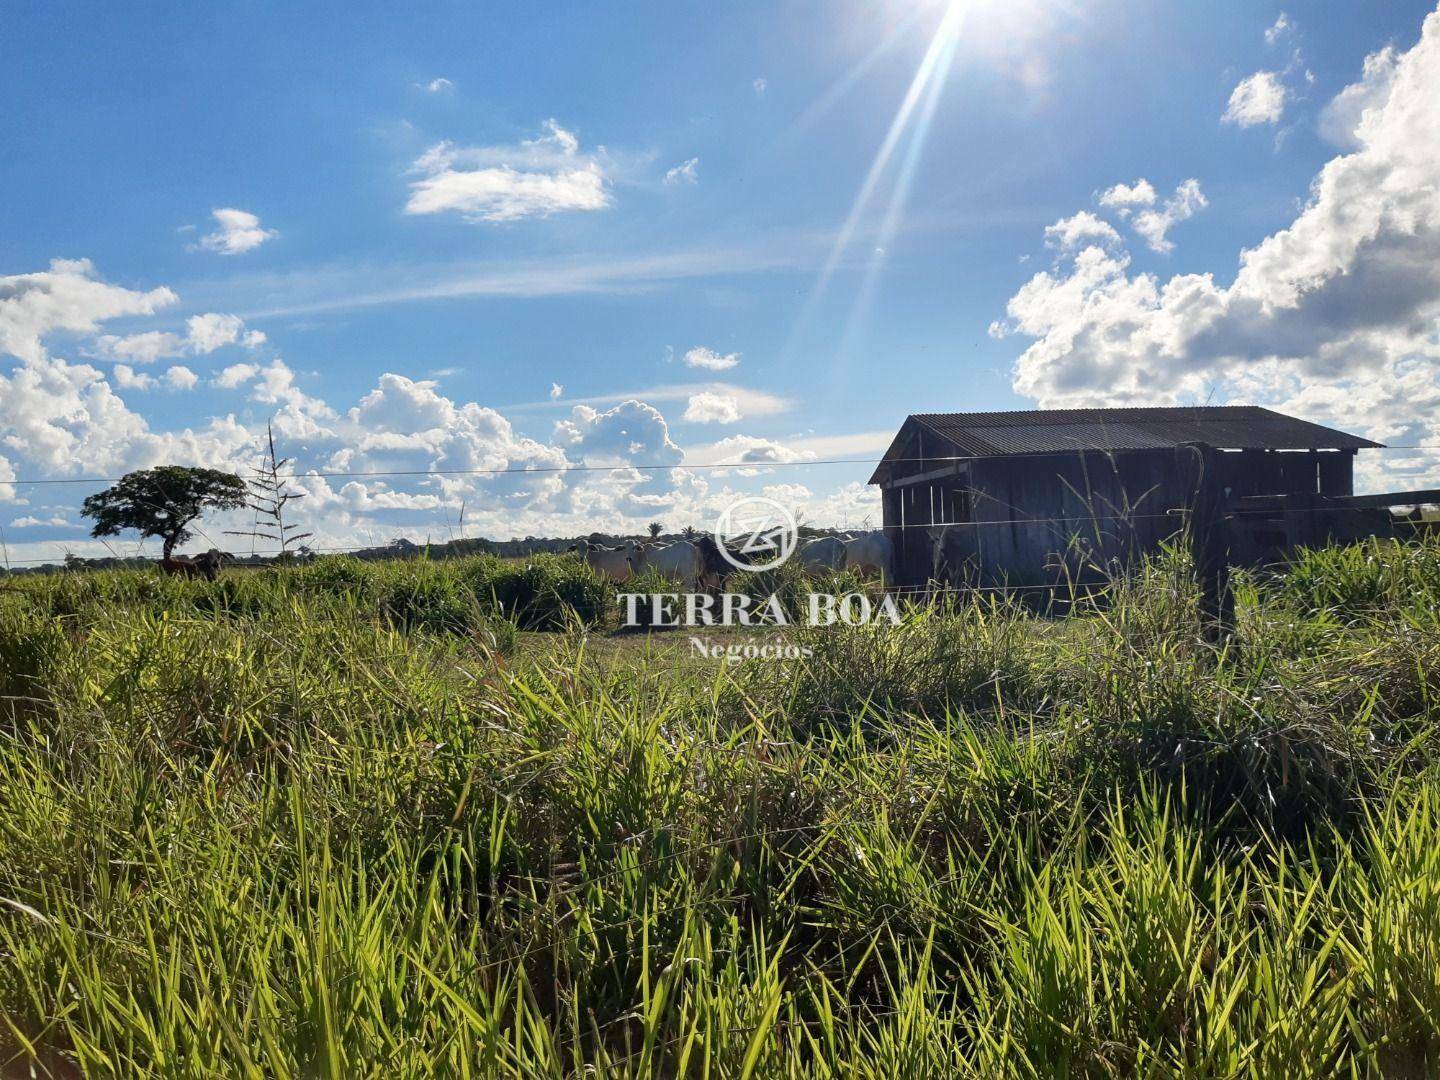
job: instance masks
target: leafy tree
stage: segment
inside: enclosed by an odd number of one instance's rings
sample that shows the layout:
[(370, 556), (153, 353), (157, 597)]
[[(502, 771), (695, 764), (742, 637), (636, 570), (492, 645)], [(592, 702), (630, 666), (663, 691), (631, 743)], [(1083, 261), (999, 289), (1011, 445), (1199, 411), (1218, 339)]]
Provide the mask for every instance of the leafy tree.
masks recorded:
[(282, 471), (293, 459), (278, 459), (271, 425), (267, 425), (267, 453), (260, 466), (252, 469), (253, 475), (249, 482), (249, 506), (255, 513), (255, 523), (250, 531), (227, 531), (227, 535), (248, 536), (253, 540), (264, 539), (279, 543), (277, 562), (287, 562), (295, 557), (299, 542), (313, 536), (312, 532), (300, 530), (301, 526), (286, 521), (285, 510), (287, 503), (305, 496), (305, 492), (290, 491), (287, 478)]
[(188, 527), (208, 508), (226, 510), (247, 506), (247, 486), (241, 478), (233, 474), (211, 469), (169, 465), (128, 473), (114, 486), (83, 500), (81, 514), (95, 520), (91, 535), (97, 537), (116, 535), (124, 529), (136, 529), (142, 537), (160, 537), (163, 541), (163, 557), (170, 558), (176, 546), (184, 543), (193, 537)]
[(693, 540), (697, 537), (698, 533), (696, 529), (693, 525), (686, 525), (682, 531), (683, 537), (687, 540)]
[(647, 527), (649, 535), (652, 540), (657, 539), (663, 529), (662, 523), (658, 522), (652, 522)]

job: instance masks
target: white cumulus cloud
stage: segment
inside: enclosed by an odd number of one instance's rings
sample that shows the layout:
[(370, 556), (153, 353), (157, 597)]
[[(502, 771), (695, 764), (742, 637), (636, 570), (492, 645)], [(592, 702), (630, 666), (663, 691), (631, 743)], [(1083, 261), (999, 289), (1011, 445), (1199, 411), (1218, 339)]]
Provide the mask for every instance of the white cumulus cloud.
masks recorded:
[(1082, 210), (1070, 217), (1059, 220), (1045, 229), (1046, 244), (1068, 252), (1086, 243), (1119, 243), (1121, 238), (1112, 226), (1091, 212)]
[(702, 346), (697, 346), (687, 351), (683, 357), (684, 364), (689, 367), (715, 371), (729, 370), (737, 366), (740, 361), (740, 353), (736, 352), (721, 354), (709, 348)]
[(54, 259), (48, 271), (0, 277), (0, 354), (8, 353), (25, 360), (37, 360), (47, 355), (42, 339), (58, 331), (80, 334), (92, 333), (104, 321), (129, 316), (149, 315), (179, 300), (175, 293), (166, 286), (140, 292), (97, 280), (92, 263), (86, 259), (72, 260)]
[(148, 331), (125, 336), (101, 335), (95, 342), (93, 354), (108, 359), (122, 360), (137, 364), (151, 363), (159, 359), (189, 355), (206, 355), (228, 345), (237, 343), (249, 348), (256, 348), (267, 340), (263, 332), (256, 330), (245, 331), (243, 319), (233, 314), (207, 313), (188, 318), (186, 333), (182, 335), (167, 331)]
[(164, 375), (164, 380), (171, 389), (183, 391), (193, 389), (199, 382), (198, 376), (190, 369), (182, 365), (174, 365), (167, 369)]
[(815, 456), (813, 452), (798, 450), (776, 440), (746, 435), (731, 435), (708, 446), (705, 451), (706, 463), (733, 465), (740, 464), (763, 466), (810, 459)]
[(1243, 80), (1233, 89), (1221, 121), (1246, 128), (1262, 124), (1276, 124), (1282, 117), (1288, 96), (1288, 92), (1278, 73), (1273, 71), (1258, 71)]
[[(1328, 161), (1312, 182), (1310, 199), (1291, 224), (1239, 254), (1237, 271), (1228, 285), (1211, 274), (1156, 275), (1131, 273), (1127, 255), (1092, 245), (1078, 252), (1065, 267), (1037, 274), (1009, 300), (1005, 330), (1035, 338), (1015, 364), (1014, 387), (1046, 407), (1220, 400), (1257, 401), (1397, 443), (1440, 442), (1440, 154), (1440, 12), (1426, 18), (1420, 42), (1396, 58), (1386, 92), (1377, 92), (1355, 133), (1359, 149)], [(1391, 472), (1434, 470), (1435, 456), (1383, 455)]]
[(581, 153), (577, 137), (553, 119), (546, 121), (542, 136), (510, 146), (463, 147), (447, 141), (436, 145), (418, 158), (411, 169), (421, 177), (412, 183), (405, 213), (416, 215), (458, 212), (466, 221), (499, 223), (566, 212), (597, 211), (611, 206), (611, 199), (600, 157)]
[(224, 255), (236, 255), (251, 251), (267, 241), (279, 235), (277, 230), (263, 228), (259, 217), (253, 213), (235, 208), (217, 208), (212, 211), (216, 226), (215, 230), (202, 237), (198, 246), (202, 249)]
[(1167, 253), (1173, 250), (1174, 244), (1167, 238), (1169, 230), (1175, 225), (1188, 219), (1209, 204), (1201, 189), (1198, 180), (1192, 178), (1182, 182), (1160, 208), (1150, 208), (1137, 213), (1131, 221), (1131, 226), (1146, 242), (1151, 249), (1160, 253)]
[(653, 465), (676, 465), (684, 459), (684, 453), (670, 438), (668, 426), (662, 414), (652, 406), (631, 398), (602, 413), (591, 406), (578, 405), (573, 408), (570, 417), (555, 424), (555, 441), (577, 456), (587, 465), (610, 465), (622, 463)]
[(101, 371), (92, 366), (44, 357), (26, 362), (7, 375), (0, 374), (0, 447), (26, 461), (31, 475), (112, 474), (126, 469), (144, 467), (165, 461), (200, 462), (224, 467), (253, 436), (231, 418), (213, 419), (203, 428), (154, 433), (145, 418), (128, 408)]
[(1367, 112), (1381, 106), (1388, 100), (1400, 58), (1400, 52), (1393, 46), (1389, 46), (1366, 57), (1361, 80), (1345, 88), (1322, 110), (1319, 120), (1319, 131), (1328, 142), (1345, 149), (1354, 149), (1360, 147), (1359, 130)]
[(171, 390), (180, 391), (193, 389), (199, 382), (198, 376), (191, 370), (181, 365), (170, 366), (160, 378), (148, 374), (137, 372), (127, 364), (116, 364), (113, 370), (114, 383), (121, 388), (148, 391), (161, 386)]
[(239, 316), (213, 313), (194, 316), (187, 320), (187, 336), (188, 342), (193, 351), (200, 354), (208, 354), (223, 346), (237, 341), (243, 327), (243, 321)]
[(148, 374), (138, 373), (131, 367), (125, 364), (116, 364), (114, 370), (115, 384), (124, 389), (148, 390), (153, 388), (156, 380)]
[(734, 423), (742, 418), (739, 404), (734, 397), (711, 392), (700, 392), (689, 397), (682, 419), (695, 423)]
[(260, 367), (255, 364), (242, 362), (226, 366), (216, 375), (212, 381), (217, 388), (231, 390), (235, 389), (252, 379), (259, 373)]
[(1156, 202), (1157, 194), (1152, 184), (1144, 178), (1140, 178), (1133, 185), (1117, 184), (1103, 192), (1098, 200), (1100, 206), (1112, 209), (1122, 218), (1126, 217), (1137, 208), (1151, 206)]

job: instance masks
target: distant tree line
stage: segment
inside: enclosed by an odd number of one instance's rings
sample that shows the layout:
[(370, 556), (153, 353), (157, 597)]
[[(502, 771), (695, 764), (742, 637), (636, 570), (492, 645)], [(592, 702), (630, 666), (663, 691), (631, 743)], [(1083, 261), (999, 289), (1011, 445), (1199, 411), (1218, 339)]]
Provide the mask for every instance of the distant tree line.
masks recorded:
[[(290, 489), (284, 469), (292, 460), (278, 458), (272, 429), (267, 426), (266, 456), (248, 481), (234, 474), (201, 467), (166, 465), (128, 473), (112, 486), (83, 500), (81, 515), (93, 521), (91, 536), (102, 539), (128, 530), (162, 542), (162, 561), (168, 565), (176, 549), (193, 539), (201, 517), (208, 510), (229, 511), (249, 508), (256, 516), (249, 530), (228, 530), (227, 534), (264, 541), (279, 551), (228, 556), (227, 560), (241, 566), (260, 566), (311, 558), (323, 553), (303, 543), (314, 535), (288, 517), (286, 506), (305, 495)], [(539, 553), (561, 553), (581, 541), (614, 547), (642, 535), (593, 532), (580, 537), (515, 537), (509, 540), (470, 538), (423, 544), (404, 538), (345, 552), (361, 560), (378, 560), (428, 557), (442, 559), (484, 554), (519, 559)], [(22, 568), (0, 567), (0, 575), (151, 566), (152, 558), (112, 556), (89, 558), (67, 553), (61, 562)], [(643, 537), (652, 542), (690, 540), (706, 531), (687, 524), (680, 533), (665, 534), (662, 522), (650, 522)], [(801, 526), (801, 536), (823, 535), (836, 531)]]

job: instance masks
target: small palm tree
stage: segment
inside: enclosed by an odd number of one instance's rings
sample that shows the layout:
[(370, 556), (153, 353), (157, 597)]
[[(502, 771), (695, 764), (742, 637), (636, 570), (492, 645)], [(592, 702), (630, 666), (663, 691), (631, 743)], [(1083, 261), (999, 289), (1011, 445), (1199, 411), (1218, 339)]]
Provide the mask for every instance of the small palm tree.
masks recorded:
[(682, 534), (686, 540), (694, 540), (698, 534), (697, 531), (693, 525), (686, 525), (682, 531)]
[(658, 538), (663, 528), (662, 522), (651, 522), (647, 527), (648, 532), (651, 540)]
[(251, 536), (253, 555), (256, 540), (263, 539), (278, 543), (277, 562), (286, 563), (294, 560), (299, 542), (312, 537), (312, 531), (300, 531), (301, 526), (287, 522), (285, 508), (289, 502), (305, 497), (305, 493), (291, 491), (284, 470), (293, 459), (278, 459), (271, 425), (267, 424), (266, 454), (260, 466), (252, 469), (254, 475), (249, 481), (249, 506), (255, 513), (253, 529), (246, 531), (227, 530), (228, 535)]

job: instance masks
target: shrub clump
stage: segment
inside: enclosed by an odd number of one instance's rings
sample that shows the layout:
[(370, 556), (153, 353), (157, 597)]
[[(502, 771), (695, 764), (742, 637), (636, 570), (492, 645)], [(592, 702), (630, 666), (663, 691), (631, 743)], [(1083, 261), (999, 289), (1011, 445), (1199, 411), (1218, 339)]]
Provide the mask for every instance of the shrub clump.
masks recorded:
[(1373, 539), (1354, 544), (1301, 551), (1280, 579), (1280, 593), (1306, 617), (1328, 612), (1350, 617), (1371, 617), (1389, 610), (1417, 605), (1432, 608), (1440, 604), (1440, 543), (1408, 543), (1395, 540)]
[(766, 702), (798, 732), (836, 725), (845, 728), (856, 718), (910, 714), (935, 718), (962, 711), (992, 713), (999, 709), (1023, 710), (1038, 707), (1040, 686), (1031, 669), (1028, 626), (1034, 621), (1021, 608), (986, 600), (943, 609), (908, 607), (899, 626), (880, 620), (870, 625), (801, 627), (791, 639), (810, 653), (804, 665), (755, 665), (743, 671), (740, 684), (743, 695)]
[(491, 557), (476, 560), (463, 571), (468, 585), (475, 595), (493, 604), (496, 612), (526, 629), (543, 630), (562, 629), (574, 623), (589, 626), (598, 624), (608, 616), (615, 590), (580, 560), (560, 555), (536, 555), (520, 565)]

